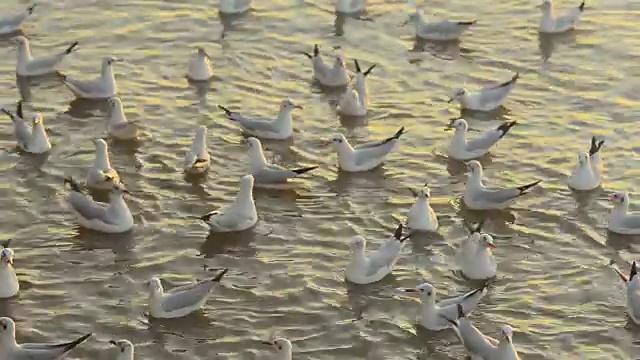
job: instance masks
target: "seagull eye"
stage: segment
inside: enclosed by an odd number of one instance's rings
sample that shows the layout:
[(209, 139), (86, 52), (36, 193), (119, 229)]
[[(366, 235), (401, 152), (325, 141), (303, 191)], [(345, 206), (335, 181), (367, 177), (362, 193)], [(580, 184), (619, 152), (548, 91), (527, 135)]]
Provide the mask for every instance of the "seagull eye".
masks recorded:
[(280, 345), (277, 346), (279, 350), (282, 350), (282, 346)]
[(429, 292), (431, 291), (427, 292), (427, 296), (431, 296), (431, 292)]

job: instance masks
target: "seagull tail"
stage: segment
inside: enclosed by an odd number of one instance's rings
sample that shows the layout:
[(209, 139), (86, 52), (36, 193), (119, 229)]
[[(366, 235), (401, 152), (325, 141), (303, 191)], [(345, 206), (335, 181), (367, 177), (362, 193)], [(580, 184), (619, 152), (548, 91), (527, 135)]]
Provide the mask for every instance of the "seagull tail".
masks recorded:
[(293, 170), (292, 171), (297, 174), (303, 174), (310, 171), (317, 169), (320, 166), (308, 166), (310, 167), (306, 167)]
[(64, 351), (66, 353), (70, 351), (86, 340), (94, 334), (90, 333), (89, 333), (73, 341), (65, 344), (61, 344), (62, 347), (63, 345)]
[(217, 209), (216, 211), (212, 211), (203, 215), (199, 216), (189, 216), (189, 218), (191, 218), (201, 220), (207, 222), (213, 215), (218, 214), (218, 213)]
[(478, 22), (477, 21), (476, 19), (472, 19), (474, 20), (466, 21), (460, 21), (459, 20), (458, 25), (469, 26), (473, 25)]
[(226, 116), (229, 117), (232, 115), (232, 111), (226, 107), (222, 105), (217, 105), (218, 108), (225, 112)]
[(542, 182), (542, 180), (538, 180), (536, 181), (516, 188), (520, 191), (520, 195), (524, 195), (526, 192), (526, 191)]
[(215, 282), (220, 282), (221, 280), (228, 271), (229, 270), (228, 268), (224, 268), (215, 278), (212, 278), (212, 281)]
[(585, 7), (585, 1), (582, 1), (582, 2), (579, 6), (578, 8), (580, 12), (583, 12)]
[(509, 131), (513, 126), (517, 125), (517, 121), (509, 121), (500, 125), (497, 129), (497, 130), (502, 132), (500, 136), (500, 138), (504, 137)]
[(27, 9), (27, 13), (30, 15), (32, 15), (34, 11), (37, 4), (34, 3), (34, 4), (28, 7)]
[(303, 54), (311, 60), (312, 58), (313, 60), (313, 56), (310, 54), (306, 52), (303, 52)]
[(14, 116), (11, 112), (6, 109), (2, 108), (0, 108), (0, 112), (4, 113), (5, 114), (10, 117), (12, 121), (15, 121)]
[(69, 54), (78, 46), (79, 42), (78, 41), (74, 41), (65, 51), (65, 54)]
[(404, 126), (400, 128), (390, 139), (399, 139), (405, 132), (405, 128)]
[(78, 183), (77, 183), (71, 176), (64, 179), (64, 185), (69, 184), (70, 187), (73, 191), (78, 192), (82, 192), (82, 191)]
[(313, 55), (313, 57), (318, 57), (320, 53), (319, 46), (318, 44), (314, 44)]

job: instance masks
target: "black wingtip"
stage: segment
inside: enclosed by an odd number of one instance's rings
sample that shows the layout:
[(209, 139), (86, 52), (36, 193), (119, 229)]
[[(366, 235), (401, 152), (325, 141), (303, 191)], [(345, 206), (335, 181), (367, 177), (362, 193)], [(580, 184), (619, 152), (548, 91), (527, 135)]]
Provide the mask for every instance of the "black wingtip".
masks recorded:
[(311, 167), (306, 167), (293, 170), (292, 171), (297, 174), (303, 174), (305, 173), (316, 169), (320, 167), (318, 166), (309, 166)]
[(9, 239), (4, 242), (0, 244), (1, 247), (2, 245), (2, 248), (9, 248), (13, 239)]
[(216, 282), (220, 282), (221, 280), (228, 271), (229, 270), (228, 268), (224, 268), (212, 281)]
[(358, 73), (362, 73), (361, 68), (357, 59), (354, 59), (354, 62), (357, 74)]
[(462, 304), (458, 303), (457, 306), (458, 318), (465, 318), (466, 314), (465, 315), (464, 310)]
[(304, 55), (310, 59), (313, 59), (313, 56), (310, 54), (306, 52), (303, 52)]
[(402, 223), (399, 223), (397, 227), (394, 232), (394, 235), (393, 235), (396, 240), (401, 240), (404, 227)]
[(369, 75), (373, 69), (378, 65), (376, 64), (374, 64), (370, 66), (363, 74), (365, 77)]
[(583, 1), (578, 8), (581, 11), (579, 12), (583, 12), (585, 7), (585, 1)]
[(401, 135), (403, 135), (405, 132), (405, 127), (403, 126), (396, 132), (392, 138), (395, 139), (399, 139)]
[(78, 45), (79, 43), (80, 42), (76, 41), (72, 43), (65, 51), (66, 54), (70, 54)]
[(0, 108), (0, 111), (10, 117), (12, 120), (13, 122), (13, 114), (9, 111), (3, 108)]
[(501, 138), (505, 136), (513, 126), (517, 125), (517, 121), (507, 121), (500, 125), (497, 129), (499, 131), (503, 133), (500, 136)]
[(218, 214), (218, 211), (214, 210), (214, 211), (209, 212), (203, 215), (198, 217), (193, 217), (205, 222), (209, 221), (212, 216)]
[(469, 26), (473, 25), (478, 21), (474, 19), (475, 20), (465, 21), (460, 21), (456, 24), (460, 25), (464, 25)]
[(74, 341), (64, 345), (64, 348), (65, 352), (68, 352), (86, 340), (90, 337), (93, 336), (93, 333), (88, 333), (90, 334), (87, 334)]
[(605, 141), (605, 140), (598, 141), (596, 137), (597, 136), (593, 136), (591, 140), (591, 144), (589, 152), (590, 157), (591, 156), (600, 151), (601, 147), (604, 145)]
[(17, 107), (16, 114), (19, 118), (24, 119), (23, 108), (23, 101), (22, 99), (18, 101)]
[(526, 191), (542, 182), (542, 180), (538, 180), (529, 184), (524, 185), (517, 188), (520, 192), (521, 196), (523, 193), (524, 195)]
[(314, 44), (313, 55), (313, 57), (318, 57), (320, 53), (319, 46), (318, 44)]
[(636, 261), (632, 261), (634, 262), (632, 263), (629, 277), (629, 281), (630, 281), (634, 278), (633, 277), (637, 275), (637, 268)]
[(64, 185), (69, 184), (70, 187), (73, 191), (78, 192), (82, 192), (81, 188), (80, 187), (76, 181), (71, 177), (68, 177), (64, 179)]
[(228, 114), (228, 116), (232, 114), (232, 112), (227, 108), (221, 105), (217, 105), (218, 108), (224, 111), (227, 116)]
[(32, 15), (34, 11), (37, 4), (32, 4), (34, 5), (29, 6), (27, 9), (28, 14), (31, 15)]

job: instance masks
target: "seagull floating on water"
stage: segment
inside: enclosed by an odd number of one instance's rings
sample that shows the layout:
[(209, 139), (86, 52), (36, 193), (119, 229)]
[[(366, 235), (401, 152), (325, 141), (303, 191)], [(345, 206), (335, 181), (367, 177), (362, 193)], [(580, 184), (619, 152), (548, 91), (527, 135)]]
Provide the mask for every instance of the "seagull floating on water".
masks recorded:
[(184, 161), (184, 172), (191, 174), (201, 174), (209, 170), (211, 157), (207, 147), (207, 128), (202, 125), (197, 128), (195, 136), (190, 150), (186, 153)]
[(29, 40), (23, 36), (18, 36), (12, 39), (18, 45), (16, 72), (18, 76), (27, 77), (39, 76), (57, 72), (57, 66), (61, 64), (64, 59), (78, 46), (78, 41), (76, 41), (69, 46), (63, 51), (52, 55), (42, 56), (34, 58), (31, 53)]
[(336, 0), (336, 4), (335, 9), (336, 13), (346, 14), (346, 15), (359, 13), (365, 11), (367, 3), (367, 0)]
[(71, 351), (94, 334), (89, 333), (73, 341), (65, 343), (53, 344), (34, 343), (18, 344), (15, 337), (16, 332), (15, 323), (11, 318), (4, 317), (0, 319), (0, 358), (6, 360), (58, 360), (62, 359)]
[(33, 116), (32, 127), (29, 127), (24, 120), (23, 107), (23, 103), (22, 100), (18, 102), (16, 114), (14, 114), (4, 108), (0, 109), (4, 113), (11, 118), (14, 125), (14, 134), (19, 149), (31, 154), (42, 154), (47, 152), (51, 149), (51, 145), (43, 123), (43, 119), (42, 114), (38, 113)]
[(92, 99), (107, 99), (116, 96), (117, 92), (117, 87), (113, 71), (112, 65), (117, 62), (121, 62), (124, 60), (114, 57), (105, 57), (102, 61), (100, 77), (90, 80), (77, 80), (65, 75), (62, 75), (62, 81), (65, 85), (77, 98)]
[(475, 228), (468, 226), (470, 234), (462, 244), (458, 252), (462, 273), (466, 278), (474, 280), (486, 280), (495, 277), (497, 273), (497, 262), (491, 250), (496, 248), (493, 237), (490, 235), (482, 232), (482, 227), (485, 222), (480, 222)]
[(465, 161), (475, 159), (483, 156), (489, 152), (490, 148), (506, 135), (512, 127), (516, 125), (517, 121), (506, 121), (496, 128), (488, 130), (481, 134), (471, 139), (467, 139), (468, 127), (466, 120), (462, 119), (452, 119), (446, 129), (456, 129), (451, 139), (448, 148), (448, 154), (450, 158), (461, 161)]
[(357, 284), (370, 284), (381, 280), (393, 271), (395, 264), (399, 258), (406, 239), (410, 238), (410, 235), (402, 237), (403, 225), (399, 224), (393, 235), (380, 245), (376, 251), (365, 255), (366, 247), (366, 240), (361, 236), (355, 236), (351, 241), (350, 246), (351, 250), (350, 257), (350, 261), (346, 268), (345, 275), (346, 279), (351, 282)]
[(635, 324), (640, 325), (640, 279), (638, 275), (636, 261), (633, 261), (630, 270), (629, 276), (624, 275), (621, 271), (614, 267), (614, 269), (624, 283), (626, 288), (627, 310), (628, 315)]
[(0, 17), (0, 35), (5, 35), (13, 33), (19, 31), (23, 22), (31, 15), (32, 15), (37, 4), (33, 4), (23, 11), (8, 14)]
[(438, 331), (446, 329), (450, 327), (450, 322), (446, 319), (455, 319), (459, 318), (457, 305), (460, 304), (468, 315), (478, 304), (487, 292), (486, 286), (474, 290), (462, 295), (442, 300), (436, 304), (436, 288), (432, 285), (428, 283), (424, 283), (414, 288), (402, 289), (406, 292), (413, 293), (419, 293), (421, 297), (421, 308), (420, 325), (427, 329), (434, 331)]
[(245, 175), (240, 180), (240, 189), (233, 203), (218, 210), (215, 210), (196, 218), (205, 222), (210, 228), (212, 232), (236, 232), (246, 230), (256, 225), (258, 218), (252, 191), (253, 191), (254, 179), (252, 175)]
[(239, 14), (245, 12), (249, 10), (251, 6), (251, 0), (220, 0), (218, 7), (220, 14), (230, 15)]
[(598, 141), (594, 135), (591, 140), (591, 145), (588, 153), (584, 152), (579, 154), (578, 157), (577, 163), (573, 169), (571, 174), (568, 178), (568, 186), (572, 189), (580, 191), (586, 191), (595, 189), (600, 187), (602, 179), (602, 165), (600, 155), (600, 150), (605, 141), (603, 140)]
[(133, 140), (137, 138), (139, 130), (139, 126), (138, 121), (128, 121), (126, 117), (121, 99), (117, 97), (108, 98), (111, 106), (111, 111), (108, 123), (108, 133), (113, 139), (120, 140)]
[(338, 154), (338, 161), (340, 169), (349, 172), (362, 172), (371, 170), (382, 164), (386, 155), (390, 153), (395, 147), (398, 140), (404, 132), (405, 127), (401, 127), (394, 135), (383, 140), (366, 143), (352, 147), (343, 134), (336, 134), (328, 141), (323, 142), (325, 147), (332, 143)]
[(538, 6), (542, 12), (542, 17), (540, 21), (539, 30), (540, 33), (547, 34), (562, 33), (573, 29), (580, 19), (581, 16), (584, 11), (585, 3), (584, 1), (578, 6), (569, 10), (565, 15), (557, 16), (555, 13), (551, 0), (544, 0), (542, 4)]
[(211, 58), (204, 48), (198, 47), (196, 52), (194, 53), (189, 61), (188, 70), (188, 78), (194, 81), (206, 81), (210, 79), (213, 75), (213, 70), (211, 62)]
[(467, 162), (469, 173), (464, 192), (463, 201), (468, 208), (474, 210), (494, 210), (507, 208), (517, 200), (528, 193), (527, 191), (542, 182), (542, 179), (528, 184), (512, 188), (500, 187), (488, 187), (483, 184), (483, 169), (481, 164), (475, 160)]
[(270, 341), (263, 341), (264, 344), (272, 346), (276, 349), (276, 360), (292, 360), (292, 346), (291, 342), (287, 339), (283, 338), (276, 338)]
[(510, 92), (514, 87), (519, 77), (519, 73), (516, 73), (510, 80), (497, 85), (487, 86), (477, 91), (473, 92), (463, 88), (455, 90), (453, 96), (449, 99), (449, 103), (456, 101), (460, 103), (462, 109), (478, 111), (492, 111), (502, 106)]
[(422, 188), (417, 191), (410, 188), (409, 189), (415, 198), (415, 202), (410, 209), (407, 218), (407, 227), (412, 231), (437, 231), (439, 224), (435, 211), (431, 207), (429, 203), (430, 195), (430, 190), (427, 183)]
[(123, 197), (125, 194), (129, 194), (122, 183), (117, 183), (113, 184), (109, 197), (109, 203), (97, 202), (82, 192), (80, 187), (71, 177), (64, 179), (64, 183), (70, 185), (71, 190), (67, 197), (67, 201), (76, 215), (79, 224), (84, 227), (93, 230), (110, 234), (121, 233), (131, 230), (134, 224), (134, 219)]
[(13, 263), (14, 259), (14, 251), (9, 247), (11, 243), (11, 239), (2, 244), (2, 250), (0, 250), (0, 299), (12, 298), (18, 294), (20, 287), (18, 279), (16, 275)]
[(246, 134), (261, 138), (275, 140), (285, 140), (292, 136), (293, 130), (292, 118), (291, 113), (293, 109), (303, 109), (303, 107), (294, 103), (289, 99), (284, 99), (280, 104), (279, 111), (275, 120), (260, 118), (248, 118), (221, 105), (217, 106), (225, 112), (226, 118), (237, 124)]
[(116, 360), (134, 360), (134, 345), (130, 341), (122, 339), (124, 340), (110, 340), (109, 343), (114, 346), (118, 349), (118, 354)]
[(95, 157), (94, 162), (87, 174), (86, 185), (90, 188), (98, 190), (111, 190), (114, 184), (120, 182), (119, 176), (115, 169), (112, 168), (110, 162), (107, 143), (102, 139), (94, 139), (95, 151)]
[(212, 290), (219, 284), (224, 275), (228, 272), (228, 268), (225, 268), (215, 277), (202, 280), (194, 283), (173, 288), (165, 293), (160, 278), (154, 277), (149, 281), (149, 304), (151, 316), (155, 318), (177, 318), (186, 316), (200, 309), (206, 302), (210, 295)]
[(458, 40), (463, 33), (476, 23), (476, 20), (466, 21), (450, 21), (428, 22), (426, 21), (422, 12), (419, 8), (415, 0), (408, 0), (409, 8), (413, 11), (408, 20), (401, 25), (405, 26), (410, 23), (413, 22), (417, 38), (430, 41), (453, 41)]
[(280, 184), (287, 183), (288, 180), (296, 177), (318, 168), (318, 166), (312, 166), (294, 169), (289, 169), (276, 165), (268, 163), (264, 155), (261, 142), (257, 138), (250, 137), (245, 140), (248, 145), (249, 151), (249, 164), (251, 173), (254, 178), (256, 187), (257, 185)]
[(369, 104), (368, 90), (366, 84), (366, 78), (377, 64), (372, 64), (364, 73), (361, 69), (357, 59), (354, 59), (356, 69), (356, 73), (354, 83), (348, 87), (340, 99), (338, 106), (338, 112), (343, 115), (348, 116), (366, 116), (367, 108)]
[(609, 194), (608, 201), (613, 203), (614, 207), (610, 212), (608, 222), (608, 230), (612, 232), (624, 235), (636, 235), (640, 234), (640, 214), (634, 213), (629, 213), (629, 194), (622, 192)]
[(325, 64), (321, 56), (318, 44), (314, 44), (313, 54), (303, 53), (311, 60), (314, 78), (322, 85), (328, 87), (340, 87), (348, 85), (350, 78), (349, 73), (346, 68), (344, 56), (336, 54), (333, 66), (329, 66)]

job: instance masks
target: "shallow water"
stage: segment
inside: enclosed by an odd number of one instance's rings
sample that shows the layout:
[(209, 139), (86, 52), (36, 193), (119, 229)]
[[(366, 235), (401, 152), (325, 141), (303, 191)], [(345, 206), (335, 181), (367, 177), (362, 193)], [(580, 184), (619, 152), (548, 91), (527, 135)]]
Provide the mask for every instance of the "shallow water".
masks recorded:
[[(64, 205), (63, 177), (70, 174), (82, 180), (93, 157), (92, 138), (103, 136), (107, 103), (77, 102), (57, 79), (44, 79), (26, 86), (15, 82), (15, 52), (7, 38), (0, 39), (0, 80), (2, 104), (24, 97), (29, 101), (24, 112), (42, 111), (55, 148), (48, 159), (25, 157), (8, 150), (0, 153), (2, 238), (12, 238), (22, 290), (17, 298), (0, 303), (0, 314), (17, 319), (19, 341), (57, 341), (94, 331), (97, 335), (72, 354), (77, 359), (114, 359), (108, 340), (126, 338), (135, 343), (138, 359), (265, 359), (273, 352), (259, 342), (273, 333), (291, 338), (298, 359), (460, 359), (466, 353), (452, 331), (431, 334), (413, 327), (419, 307), (417, 299), (395, 291), (428, 280), (437, 284), (441, 294), (458, 294), (474, 286), (452, 275), (455, 248), (465, 236), (462, 219), (477, 220), (477, 214), (462, 210), (458, 199), (464, 187), (461, 167), (440, 154), (449, 134), (442, 130), (448, 119), (459, 115), (457, 107), (445, 103), (449, 92), (464, 83), (469, 87), (508, 79), (516, 71), (522, 75), (504, 110), (490, 115), (464, 114), (473, 128), (488, 128), (510, 119), (520, 122), (486, 161), (486, 174), (493, 183), (505, 184), (544, 179), (543, 186), (508, 211), (494, 215), (485, 228), (496, 235), (499, 280), (471, 317), (478, 328), (495, 337), (503, 322), (515, 327), (515, 341), (523, 359), (626, 359), (640, 355), (640, 328), (627, 324), (621, 283), (607, 264), (612, 258), (625, 269), (639, 249), (638, 240), (606, 234), (607, 192), (634, 191), (639, 170), (636, 118), (640, 101), (637, 28), (640, 17), (640, 2), (616, 0), (590, 1), (578, 31), (559, 37), (538, 39), (536, 1), (430, 1), (429, 16), (480, 20), (458, 45), (415, 44), (411, 28), (398, 26), (408, 17), (403, 1), (370, 0), (369, 22), (335, 18), (331, 1), (259, 1), (253, 12), (228, 24), (225, 42), (216, 43), (223, 26), (211, 1), (40, 0), (34, 16), (24, 26), (35, 54), (59, 50), (76, 39), (80, 48), (63, 64), (63, 72), (75, 76), (94, 76), (99, 69), (99, 57), (112, 54), (127, 60), (114, 70), (128, 118), (141, 120), (150, 136), (137, 146), (111, 144), (111, 160), (132, 193), (129, 203), (138, 224), (129, 236), (105, 236), (81, 230)], [(238, 180), (247, 170), (241, 133), (216, 110), (216, 103), (270, 117), (283, 97), (290, 97), (306, 108), (294, 114), (296, 133), (292, 142), (265, 142), (267, 157), (283, 165), (317, 164), (321, 166), (291, 191), (255, 190), (260, 221), (253, 233), (208, 237), (206, 227), (188, 218), (229, 202), (234, 197)], [(361, 233), (373, 247), (391, 233), (412, 202), (409, 190), (427, 181), (432, 189), (432, 206), (440, 217), (440, 233), (411, 239), (392, 277), (372, 286), (358, 287), (345, 284), (342, 272), (347, 260), (349, 237)], [(326, 54), (335, 46), (350, 59), (357, 58), (363, 66), (378, 64), (369, 78), (372, 105), (366, 122), (338, 118), (334, 112), (336, 94), (327, 94), (311, 84), (309, 64), (304, 55), (317, 41)], [(155, 274), (175, 284), (207, 276), (208, 269), (231, 268), (202, 313), (175, 322), (147, 320), (145, 281)], [(334, 132), (345, 132), (352, 143), (389, 136), (403, 125), (409, 130), (382, 169), (358, 176), (336, 172), (336, 155), (319, 145)], [(565, 187), (565, 178), (579, 151), (586, 151), (592, 134), (606, 137), (603, 155), (607, 170), (604, 190), (577, 198)], [(188, 183), (179, 168), (196, 125), (207, 124), (214, 165), (206, 180)], [(188, 55), (200, 44), (213, 56), (217, 78), (206, 88), (190, 85), (184, 78)], [(9, 150), (14, 145), (10, 121), (0, 124), (0, 146)], [(2, 8), (25, 8), (25, 1), (7, 0)], [(578, 2), (562, 1), (563, 9)]]

